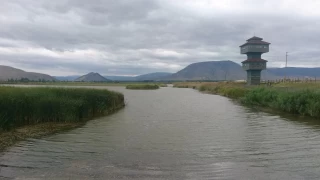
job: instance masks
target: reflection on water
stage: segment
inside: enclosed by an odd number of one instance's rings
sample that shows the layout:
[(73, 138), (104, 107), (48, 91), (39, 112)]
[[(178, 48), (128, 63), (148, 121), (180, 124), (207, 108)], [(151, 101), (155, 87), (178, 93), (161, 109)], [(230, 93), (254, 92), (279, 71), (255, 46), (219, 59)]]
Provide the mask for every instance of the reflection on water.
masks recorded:
[(261, 112), (252, 111), (248, 108), (240, 106), (224, 97), (199, 93), (191, 89), (177, 89), (169, 87), (154, 91), (126, 90), (121, 87), (108, 87), (125, 93), (127, 105), (124, 109), (110, 116), (90, 121), (83, 127), (66, 132), (39, 139), (29, 139), (18, 144), (0, 155), (0, 179), (10, 178), (23, 179), (27, 178), (52, 179), (192, 179), (295, 179), (320, 179), (320, 138), (319, 123), (310, 120), (302, 121)]

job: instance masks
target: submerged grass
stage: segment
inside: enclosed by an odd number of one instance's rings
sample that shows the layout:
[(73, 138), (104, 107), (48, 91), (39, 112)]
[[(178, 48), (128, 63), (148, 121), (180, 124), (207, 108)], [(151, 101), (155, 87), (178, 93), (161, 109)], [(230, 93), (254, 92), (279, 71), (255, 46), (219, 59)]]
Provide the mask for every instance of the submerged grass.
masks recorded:
[(0, 133), (12, 129), (23, 126), (49, 122), (60, 123), (84, 122), (84, 121), (94, 117), (104, 115), (112, 112), (124, 106), (124, 96), (119, 93), (105, 90), (78, 88), (34, 88), (6, 87), (0, 87)]
[(23, 140), (27, 138), (37, 138), (59, 132), (68, 130), (79, 127), (85, 124), (82, 122), (74, 123), (76, 122), (68, 123), (61, 123), (50, 122), (46, 123), (41, 123), (39, 124), (20, 127), (13, 130), (7, 131), (0, 133), (0, 152), (5, 150), (7, 147), (11, 146), (17, 142)]
[(156, 84), (130, 84), (132, 85), (128, 85), (127, 84), (126, 89), (143, 90), (148, 90), (159, 89), (159, 86)]

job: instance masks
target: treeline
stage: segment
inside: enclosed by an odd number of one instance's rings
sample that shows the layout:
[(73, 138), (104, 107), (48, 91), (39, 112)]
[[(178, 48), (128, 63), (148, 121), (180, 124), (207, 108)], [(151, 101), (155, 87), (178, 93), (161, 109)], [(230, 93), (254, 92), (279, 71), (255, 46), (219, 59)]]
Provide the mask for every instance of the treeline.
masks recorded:
[(81, 122), (97, 116), (105, 115), (118, 109), (124, 106), (124, 98), (123, 94), (106, 90), (79, 88), (31, 88), (9, 87), (0, 87), (0, 131), (7, 130), (26, 125), (29, 125), (47, 122)]
[(27, 78), (24, 78), (16, 79), (11, 78), (9, 79), (5, 82), (13, 83), (28, 82), (55, 82), (58, 80), (51, 80), (41, 79), (35, 80), (31, 80)]

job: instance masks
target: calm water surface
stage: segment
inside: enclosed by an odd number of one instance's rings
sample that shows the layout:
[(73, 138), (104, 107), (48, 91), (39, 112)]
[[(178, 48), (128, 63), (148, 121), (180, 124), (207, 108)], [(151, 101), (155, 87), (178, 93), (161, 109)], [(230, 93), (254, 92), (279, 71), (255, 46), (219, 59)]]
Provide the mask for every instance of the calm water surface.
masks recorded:
[(298, 120), (260, 112), (256, 112), (235, 103), (224, 97), (213, 95), (203, 94), (191, 89), (176, 89), (168, 87), (152, 91), (126, 90), (122, 87), (107, 87), (124, 93), (127, 105), (124, 109), (110, 116), (90, 121), (84, 127), (38, 139), (28, 139), (0, 154), (0, 179), (140, 179), (152, 180), (157, 179), (235, 179), (239, 180), (256, 179), (279, 179), (283, 180), (302, 179), (320, 179), (320, 124), (307, 120)]

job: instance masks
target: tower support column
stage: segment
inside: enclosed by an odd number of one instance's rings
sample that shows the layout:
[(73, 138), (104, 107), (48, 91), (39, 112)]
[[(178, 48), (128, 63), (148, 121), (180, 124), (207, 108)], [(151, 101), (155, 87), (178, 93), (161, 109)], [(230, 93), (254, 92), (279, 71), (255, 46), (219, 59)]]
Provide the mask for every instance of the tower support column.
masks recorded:
[(248, 70), (247, 73), (247, 84), (250, 85), (259, 85), (261, 80), (261, 70)]

